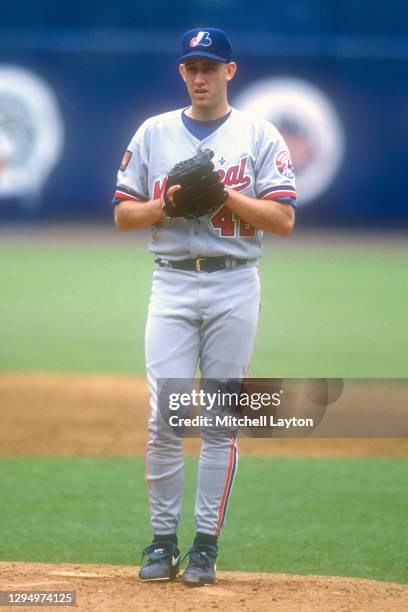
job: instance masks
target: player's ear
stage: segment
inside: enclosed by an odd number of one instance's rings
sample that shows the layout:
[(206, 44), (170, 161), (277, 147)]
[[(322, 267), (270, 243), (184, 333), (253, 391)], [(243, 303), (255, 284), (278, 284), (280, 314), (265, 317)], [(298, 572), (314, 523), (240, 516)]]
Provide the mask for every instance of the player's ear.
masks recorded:
[(179, 72), (184, 81), (186, 81), (186, 69), (184, 64), (182, 63), (180, 63), (179, 66)]
[(234, 62), (229, 62), (227, 65), (227, 73), (226, 77), (227, 81), (230, 81), (234, 76), (237, 70), (237, 64)]

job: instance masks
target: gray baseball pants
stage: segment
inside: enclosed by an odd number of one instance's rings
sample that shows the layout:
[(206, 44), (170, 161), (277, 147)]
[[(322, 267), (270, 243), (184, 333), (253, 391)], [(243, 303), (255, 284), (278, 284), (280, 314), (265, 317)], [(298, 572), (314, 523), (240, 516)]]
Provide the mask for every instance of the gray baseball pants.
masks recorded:
[[(146, 327), (145, 344), (146, 362), (151, 408), (149, 423), (150, 436), (146, 451), (146, 478), (148, 486), (153, 533), (158, 534), (177, 533), (180, 518), (184, 477), (183, 441), (172, 432), (165, 434), (157, 432), (157, 380), (168, 378), (193, 379), (198, 365), (203, 378), (242, 378), (246, 376), (255, 341), (260, 304), (260, 284), (258, 267), (255, 263), (209, 273), (161, 268), (155, 268)], [(201, 433), (202, 443), (199, 461), (195, 513), (196, 531), (218, 536), (223, 525), (238, 462), (237, 441), (235, 431), (203, 429)]]

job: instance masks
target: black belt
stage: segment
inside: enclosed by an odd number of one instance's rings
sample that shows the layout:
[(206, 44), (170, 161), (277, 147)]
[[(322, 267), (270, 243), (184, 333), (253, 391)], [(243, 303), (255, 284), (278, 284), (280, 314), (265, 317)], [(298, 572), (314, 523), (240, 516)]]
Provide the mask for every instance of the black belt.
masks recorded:
[(211, 272), (228, 268), (246, 265), (249, 260), (245, 259), (238, 259), (231, 257), (204, 257), (198, 256), (197, 258), (174, 261), (164, 260), (159, 258), (154, 261), (162, 268), (169, 268), (188, 271)]

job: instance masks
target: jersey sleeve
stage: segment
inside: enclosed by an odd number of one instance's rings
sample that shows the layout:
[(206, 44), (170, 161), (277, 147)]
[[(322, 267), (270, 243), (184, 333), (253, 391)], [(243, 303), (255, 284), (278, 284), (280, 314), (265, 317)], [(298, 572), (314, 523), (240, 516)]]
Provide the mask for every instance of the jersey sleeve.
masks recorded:
[(257, 198), (262, 199), (271, 199), (296, 206), (297, 200), (294, 168), (291, 159), (288, 147), (284, 139), (277, 129), (268, 122), (263, 122), (263, 129), (259, 147), (257, 159), (255, 165), (255, 189)]
[(148, 177), (147, 163), (144, 157), (144, 126), (141, 126), (132, 139), (125, 153), (117, 175), (117, 183), (113, 199), (112, 204), (116, 205), (124, 200), (147, 201), (149, 198), (147, 177)]

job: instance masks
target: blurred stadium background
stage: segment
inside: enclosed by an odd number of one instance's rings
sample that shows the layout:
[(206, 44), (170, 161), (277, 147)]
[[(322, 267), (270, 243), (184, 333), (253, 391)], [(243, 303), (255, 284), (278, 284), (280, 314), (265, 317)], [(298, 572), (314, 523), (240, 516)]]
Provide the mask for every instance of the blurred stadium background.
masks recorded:
[[(408, 378), (407, 273), (408, 187), (407, 156), (408, 124), (408, 4), (403, 1), (330, 0), (238, 1), (195, 0), (167, 3), (161, 0), (60, 2), (0, 0), (0, 455), (0, 475), (8, 504), (0, 560), (134, 563), (135, 553), (150, 538), (141, 457), (115, 459), (115, 455), (142, 454), (148, 405), (144, 379), (143, 338), (153, 258), (146, 252), (148, 233), (124, 235), (114, 230), (111, 201), (122, 155), (137, 126), (150, 115), (189, 105), (185, 90), (176, 70), (181, 33), (191, 26), (207, 24), (224, 28), (232, 39), (239, 71), (231, 86), (231, 105), (254, 111), (276, 123), (289, 142), (297, 172), (299, 200), (295, 233), (287, 240), (266, 236), (262, 272), (264, 299), (252, 376)], [(226, 531), (223, 568), (233, 569), (362, 576), (407, 583), (407, 558), (401, 540), (406, 521), (406, 472), (407, 438), (398, 440), (329, 440), (317, 447), (314, 440), (285, 440), (289, 445), (263, 440), (252, 454), (306, 455), (302, 458), (242, 457), (242, 481), (232, 502), (233, 520)], [(191, 535), (195, 464), (189, 462), (188, 509), (181, 536), (186, 546)], [(242, 541), (249, 546), (242, 558)], [(362, 460), (343, 457), (362, 454)]]
[(399, 228), (408, 224), (406, 154), (408, 131), (408, 42), (406, 37), (407, 3), (395, 0), (390, 11), (388, 4), (377, 0), (368, 3), (364, 0), (288, 0), (284, 2), (248, 1), (193, 0), (168, 4), (159, 0), (122, 1), (119, 6), (107, 1), (92, 0), (82, 3), (63, 0), (56, 4), (43, 0), (25, 2), (24, 8), (11, 0), (1, 1), (0, 50), (0, 131), (4, 158), (9, 158), (0, 180), (0, 222), (67, 220), (111, 221), (110, 199), (115, 183), (115, 175), (124, 150), (136, 127), (148, 116), (188, 104), (185, 89), (175, 70), (181, 32), (196, 23), (215, 24), (229, 31), (240, 70), (231, 88), (231, 104), (242, 108), (250, 106), (277, 124), (287, 137), (292, 150), (299, 183), (299, 204), (298, 227)]

